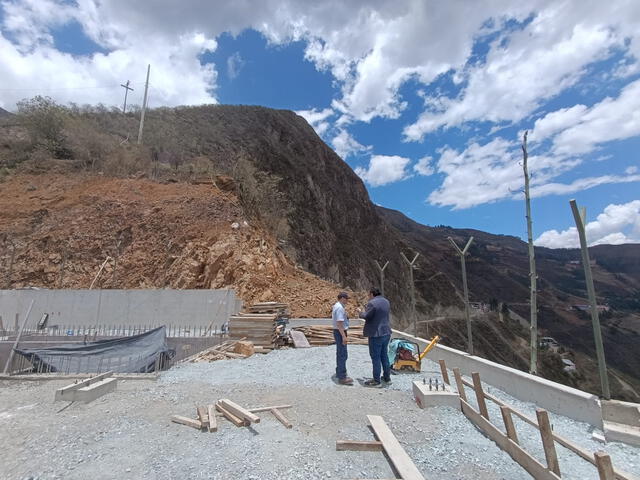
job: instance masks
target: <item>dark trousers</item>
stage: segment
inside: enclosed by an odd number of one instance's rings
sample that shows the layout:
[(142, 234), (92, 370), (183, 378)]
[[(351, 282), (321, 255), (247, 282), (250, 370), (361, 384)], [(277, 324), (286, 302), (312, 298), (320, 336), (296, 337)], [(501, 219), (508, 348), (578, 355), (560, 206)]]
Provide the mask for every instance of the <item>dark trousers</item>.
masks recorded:
[[(347, 377), (346, 363), (348, 356), (347, 345), (344, 345), (340, 331), (336, 329), (333, 330), (334, 337), (336, 344), (336, 375), (338, 379), (343, 379)], [(347, 331), (345, 331), (345, 335), (347, 335)]]
[(371, 337), (368, 338), (369, 353), (373, 364), (373, 380), (379, 382), (380, 380), (381, 370), (385, 380), (390, 380), (390, 364), (388, 354), (388, 346), (390, 341), (391, 335), (385, 335), (387, 336)]

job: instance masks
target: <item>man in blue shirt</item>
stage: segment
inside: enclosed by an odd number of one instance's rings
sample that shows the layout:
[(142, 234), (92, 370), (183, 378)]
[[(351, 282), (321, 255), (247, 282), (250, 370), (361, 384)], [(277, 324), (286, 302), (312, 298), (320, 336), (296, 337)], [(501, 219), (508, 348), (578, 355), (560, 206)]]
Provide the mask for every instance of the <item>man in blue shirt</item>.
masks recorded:
[(338, 293), (338, 300), (334, 305), (332, 309), (333, 332), (336, 345), (336, 376), (340, 384), (345, 385), (353, 385), (353, 380), (347, 376), (346, 363), (348, 357), (347, 346), (348, 341), (347, 333), (349, 326), (349, 320), (346, 311), (345, 306), (350, 296), (345, 292)]
[(373, 378), (364, 383), (365, 386), (373, 387), (377, 387), (381, 386), (381, 370), (382, 372), (382, 381), (388, 384), (391, 383), (390, 372), (391, 368), (388, 356), (388, 347), (391, 336), (390, 317), (390, 304), (388, 300), (382, 296), (380, 290), (374, 287), (369, 290), (369, 301), (366, 306), (364, 312), (359, 312), (359, 316), (365, 320), (363, 331), (364, 336), (368, 338), (369, 351), (373, 366)]

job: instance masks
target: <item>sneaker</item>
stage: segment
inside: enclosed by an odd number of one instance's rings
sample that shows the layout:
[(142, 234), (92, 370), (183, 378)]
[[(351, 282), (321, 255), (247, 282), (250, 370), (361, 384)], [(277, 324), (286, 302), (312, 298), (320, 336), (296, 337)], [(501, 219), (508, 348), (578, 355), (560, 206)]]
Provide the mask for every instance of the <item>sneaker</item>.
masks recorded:
[(344, 377), (346, 378), (339, 379), (338, 382), (339, 384), (344, 385), (353, 385), (353, 379), (352, 379), (349, 377)]
[(364, 382), (364, 386), (369, 387), (376, 388), (381, 387), (381, 383), (372, 379)]

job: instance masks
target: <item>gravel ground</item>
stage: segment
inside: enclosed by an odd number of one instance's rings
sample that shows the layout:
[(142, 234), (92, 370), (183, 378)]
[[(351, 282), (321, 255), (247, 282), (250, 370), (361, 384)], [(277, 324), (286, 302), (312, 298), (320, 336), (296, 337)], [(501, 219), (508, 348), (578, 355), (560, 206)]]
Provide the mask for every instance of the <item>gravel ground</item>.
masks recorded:
[[(64, 404), (51, 402), (55, 391), (69, 381), (25, 382), (0, 382), (0, 441), (4, 450), (0, 470), (1, 479), (77, 479), (98, 478), (163, 479), (169, 478), (258, 479), (392, 478), (394, 473), (381, 452), (336, 452), (336, 439), (374, 440), (366, 419), (367, 414), (382, 415), (403, 446), (427, 479), (529, 479), (529, 475), (506, 454), (476, 430), (459, 411), (445, 407), (420, 410), (413, 401), (411, 387), (412, 380), (439, 376), (439, 367), (426, 360), (422, 373), (395, 375), (391, 386), (381, 389), (365, 388), (358, 383), (351, 387), (337, 385), (332, 379), (335, 351), (331, 346), (302, 350), (282, 350), (245, 359), (182, 365), (162, 374), (158, 381), (120, 381), (117, 391), (88, 404), (74, 404), (59, 413)], [(295, 426), (288, 431), (269, 413), (260, 414), (262, 421), (250, 428), (238, 428), (221, 419), (217, 433), (203, 433), (168, 421), (172, 414), (195, 416), (195, 405), (211, 403), (220, 398), (228, 398), (248, 407), (290, 403), (294, 407), (283, 412)], [(351, 346), (348, 364), (351, 377), (361, 380), (370, 376), (370, 364), (366, 346)], [(588, 432), (588, 427), (553, 416), (557, 430), (570, 437)], [(607, 447), (616, 462), (633, 454), (627, 447), (611, 444)], [(563, 471), (563, 478), (598, 478), (594, 468), (585, 474)], [(498, 391), (488, 390), (529, 413), (532, 407), (513, 400)], [(603, 447), (598, 444), (593, 446), (580, 443), (593, 450)], [(524, 438), (524, 426), (518, 423), (518, 430)], [(632, 457), (624, 468), (631, 471)], [(560, 448), (561, 469), (565, 459)]]

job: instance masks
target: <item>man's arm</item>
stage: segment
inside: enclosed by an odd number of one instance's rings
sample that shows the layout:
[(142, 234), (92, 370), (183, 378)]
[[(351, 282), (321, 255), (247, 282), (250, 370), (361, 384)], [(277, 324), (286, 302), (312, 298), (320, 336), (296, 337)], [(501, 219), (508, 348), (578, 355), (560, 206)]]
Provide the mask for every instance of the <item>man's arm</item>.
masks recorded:
[(359, 317), (365, 320), (366, 321), (373, 319), (375, 315), (376, 309), (371, 302), (368, 302), (365, 308), (365, 312), (360, 312)]
[(343, 345), (347, 345), (347, 336), (344, 327), (344, 320), (336, 320), (337, 329), (338, 329), (341, 335), (342, 339)]

